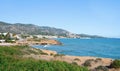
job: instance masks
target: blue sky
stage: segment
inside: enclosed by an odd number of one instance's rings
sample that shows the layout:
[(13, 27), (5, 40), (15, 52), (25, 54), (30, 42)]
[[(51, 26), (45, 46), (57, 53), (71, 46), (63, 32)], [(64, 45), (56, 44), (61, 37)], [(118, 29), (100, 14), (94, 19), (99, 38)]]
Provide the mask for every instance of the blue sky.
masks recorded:
[(120, 37), (120, 29), (119, 31), (120, 25), (120, 0), (0, 0), (0, 21), (2, 21), (10, 23), (20, 23), (33, 24), (41, 26), (48, 26), (52, 27), (61, 28), (69, 31), (75, 33), (82, 33), (94, 35), (98, 35), (110, 37)]

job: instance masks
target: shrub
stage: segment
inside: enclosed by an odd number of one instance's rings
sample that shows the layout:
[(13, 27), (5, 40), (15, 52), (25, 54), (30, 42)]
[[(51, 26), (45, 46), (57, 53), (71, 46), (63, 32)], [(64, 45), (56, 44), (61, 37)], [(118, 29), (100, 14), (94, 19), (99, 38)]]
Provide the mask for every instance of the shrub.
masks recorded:
[(39, 53), (42, 55), (47, 55), (49, 54), (42, 52), (44, 53)]
[(78, 58), (73, 59), (76, 61), (80, 61), (80, 59)]
[(55, 55), (52, 53), (50, 53), (50, 56)]
[(5, 40), (5, 42), (10, 43), (15, 43), (15, 41), (9, 40)]
[(95, 60), (92, 59), (89, 59), (85, 61), (83, 65), (89, 67), (87, 66), (91, 66), (91, 62)]
[(39, 54), (39, 53), (35, 51), (28, 49), (30, 50), (26, 50), (31, 54)]
[(61, 57), (66, 55), (63, 54), (55, 54), (54, 57), (60, 56)]
[(0, 71), (87, 71), (89, 70), (85, 67), (81, 67), (77, 65), (71, 64), (65, 62), (55, 61), (48, 61), (40, 60), (36, 60), (32, 58), (24, 58), (18, 56), (21, 55), (21, 52), (23, 56), (24, 55), (22, 51), (21, 50), (21, 49), (24, 50), (22, 49), (26, 47), (20, 46), (0, 46)]
[(107, 67), (103, 66), (99, 66), (92, 71), (109, 71), (109, 69)]
[(78, 65), (77, 62), (72, 62), (72, 64), (77, 65)]
[(120, 60), (115, 60), (111, 63), (110, 67), (115, 68), (120, 68)]
[(102, 61), (102, 59), (100, 58), (98, 58), (94, 61), (97, 62)]

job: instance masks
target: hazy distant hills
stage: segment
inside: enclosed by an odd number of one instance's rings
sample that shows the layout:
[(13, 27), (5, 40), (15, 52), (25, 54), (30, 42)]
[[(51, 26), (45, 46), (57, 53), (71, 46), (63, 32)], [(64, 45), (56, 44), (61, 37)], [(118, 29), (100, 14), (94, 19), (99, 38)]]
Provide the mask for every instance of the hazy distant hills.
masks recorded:
[(69, 32), (65, 30), (56, 28), (43, 26), (39, 26), (31, 24), (25, 24), (19, 23), (13, 24), (4, 22), (0, 22), (0, 32), (7, 32), (19, 34), (26, 34), (37, 35), (41, 34), (42, 35), (55, 35), (59, 36), (72, 37), (78, 37), (76, 38), (82, 37), (86, 37), (97, 38), (100, 36), (93, 36), (82, 34), (72, 34)]
[(31, 24), (25, 24), (19, 23), (13, 24), (2, 22), (0, 22), (0, 32), (8, 32), (20, 34), (34, 34), (39, 35), (37, 34), (48, 35), (59, 35), (64, 36), (68, 34), (69, 34), (69, 32), (65, 30), (61, 29), (54, 28), (50, 27), (42, 26), (38, 26)]

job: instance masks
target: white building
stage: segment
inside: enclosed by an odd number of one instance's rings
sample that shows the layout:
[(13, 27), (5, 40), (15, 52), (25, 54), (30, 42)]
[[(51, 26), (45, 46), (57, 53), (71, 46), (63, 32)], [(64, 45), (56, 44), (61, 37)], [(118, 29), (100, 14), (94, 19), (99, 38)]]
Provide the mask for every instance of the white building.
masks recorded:
[(48, 35), (34, 35), (37, 36), (39, 38), (58, 38), (58, 36), (54, 36)]

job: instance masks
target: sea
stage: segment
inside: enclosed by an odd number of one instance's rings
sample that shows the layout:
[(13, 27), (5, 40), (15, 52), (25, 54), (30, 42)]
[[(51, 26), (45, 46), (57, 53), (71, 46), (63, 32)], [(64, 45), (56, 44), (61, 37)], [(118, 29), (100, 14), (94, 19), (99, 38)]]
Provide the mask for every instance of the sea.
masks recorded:
[(33, 47), (42, 49), (53, 50), (59, 53), (60, 54), (70, 55), (77, 56), (91, 56), (96, 57), (109, 58), (116, 59), (120, 59), (120, 39), (116, 38), (99, 38), (85, 39), (81, 39), (65, 38), (57, 38), (59, 39), (55, 39), (57, 40), (61, 42), (62, 42), (63, 45), (45, 45), (47, 46), (39, 45), (33, 45)]

